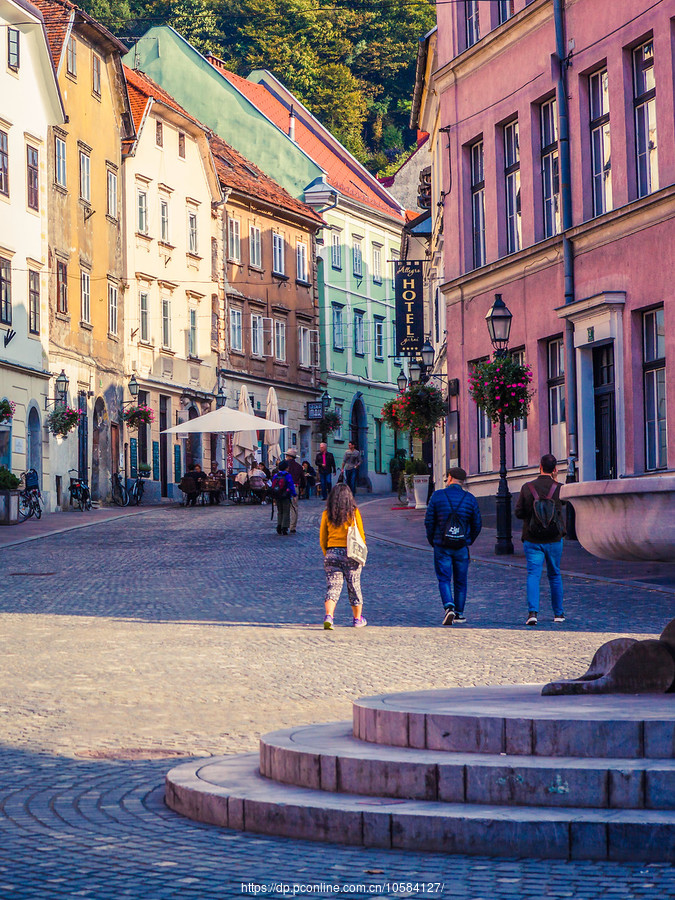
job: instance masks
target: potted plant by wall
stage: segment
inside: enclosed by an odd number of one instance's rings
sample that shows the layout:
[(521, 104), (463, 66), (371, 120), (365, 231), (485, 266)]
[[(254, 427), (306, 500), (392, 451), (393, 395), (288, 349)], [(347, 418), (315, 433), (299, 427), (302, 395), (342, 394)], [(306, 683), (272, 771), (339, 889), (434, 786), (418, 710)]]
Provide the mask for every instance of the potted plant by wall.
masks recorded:
[(141, 477), (146, 478), (150, 477), (151, 473), (151, 465), (147, 463), (139, 463), (137, 469), (138, 467), (138, 472)]
[(0, 402), (0, 425), (7, 424), (12, 420), (15, 410), (15, 403), (6, 399), (2, 399)]
[(394, 456), (390, 459), (389, 466), (389, 470), (391, 477), (392, 491), (397, 491), (399, 487), (399, 483), (401, 474), (403, 472), (406, 453), (405, 449), (396, 449)]
[(132, 404), (123, 413), (123, 420), (130, 429), (137, 429), (142, 425), (146, 425), (151, 424), (154, 420), (154, 411), (148, 406), (141, 404)]
[(46, 418), (46, 426), (53, 435), (65, 438), (77, 425), (82, 414), (81, 411), (65, 405), (57, 404), (51, 411)]
[(0, 469), (0, 525), (12, 525), (17, 523), (19, 519), (19, 492), (20, 479), (5, 467), (3, 465)]
[(426, 507), (426, 500), (428, 492), (428, 485), (430, 476), (428, 465), (424, 460), (416, 458), (412, 458), (405, 461), (405, 469), (406, 491), (408, 499), (408, 505), (417, 509), (422, 509)]
[(340, 414), (335, 410), (330, 410), (326, 409), (324, 412), (322, 417), (318, 424), (319, 431), (323, 442), (327, 440), (328, 435), (336, 431), (341, 427), (342, 421)]
[(534, 393), (530, 386), (533, 377), (530, 365), (520, 365), (511, 355), (475, 364), (469, 373), (469, 394), (479, 408), (483, 409), (489, 419), (494, 423), (499, 423), (503, 414), (505, 424), (511, 424), (527, 415), (530, 401)]

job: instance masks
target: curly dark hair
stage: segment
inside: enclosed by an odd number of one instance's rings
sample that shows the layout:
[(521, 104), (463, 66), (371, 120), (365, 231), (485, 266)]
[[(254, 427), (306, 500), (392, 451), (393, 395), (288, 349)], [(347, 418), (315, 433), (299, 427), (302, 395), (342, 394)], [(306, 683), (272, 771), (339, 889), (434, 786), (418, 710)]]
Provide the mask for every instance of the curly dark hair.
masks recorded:
[(348, 485), (341, 483), (333, 487), (327, 498), (327, 514), (329, 522), (335, 527), (339, 527), (345, 524), (353, 521), (357, 507), (354, 497), (351, 490)]

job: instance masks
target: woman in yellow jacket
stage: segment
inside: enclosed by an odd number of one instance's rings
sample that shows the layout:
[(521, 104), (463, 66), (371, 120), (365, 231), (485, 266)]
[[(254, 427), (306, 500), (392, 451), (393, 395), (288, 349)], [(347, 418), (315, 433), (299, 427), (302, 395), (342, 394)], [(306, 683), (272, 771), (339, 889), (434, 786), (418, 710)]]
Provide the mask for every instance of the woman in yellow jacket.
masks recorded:
[(365, 543), (365, 536), (361, 516), (350, 488), (345, 484), (337, 484), (331, 491), (327, 499), (327, 508), (323, 513), (320, 529), (320, 542), (324, 557), (324, 566), (327, 582), (325, 609), (324, 629), (333, 630), (333, 614), (343, 586), (346, 579), (349, 601), (352, 607), (354, 627), (363, 627), (368, 624), (362, 613), (363, 600), (360, 583), (362, 564), (347, 557), (347, 530), (355, 522)]

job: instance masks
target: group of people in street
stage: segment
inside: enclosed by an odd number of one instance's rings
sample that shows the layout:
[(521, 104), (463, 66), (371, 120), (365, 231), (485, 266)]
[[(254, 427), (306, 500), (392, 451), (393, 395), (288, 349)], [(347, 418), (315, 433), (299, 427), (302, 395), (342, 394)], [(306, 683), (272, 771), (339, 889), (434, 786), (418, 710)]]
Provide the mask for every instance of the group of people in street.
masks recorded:
[[(320, 481), (321, 497), (325, 501), (332, 488), (332, 481), (333, 475), (337, 475), (337, 469), (334, 455), (327, 450), (327, 444), (323, 441), (316, 456), (315, 463), (319, 476)], [(361, 452), (353, 441), (349, 441), (347, 450), (344, 455), (342, 464), (338, 478), (338, 483), (346, 483), (354, 496), (356, 495), (358, 470), (362, 462)]]
[[(466, 623), (465, 609), (470, 561), (470, 548), (481, 532), (482, 522), (476, 498), (464, 488), (467, 476), (462, 468), (456, 467), (449, 470), (445, 487), (434, 492), (428, 505), (425, 520), (426, 537), (434, 552), (434, 563), (443, 609), (442, 625), (447, 626)], [(538, 478), (522, 486), (514, 511), (517, 518), (523, 521), (522, 536), (527, 568), (526, 594), (528, 611), (526, 625), (537, 626), (540, 607), (540, 582), (545, 563), (550, 587), (554, 623), (565, 622), (561, 565), (565, 528), (556, 458), (550, 453), (541, 457)]]

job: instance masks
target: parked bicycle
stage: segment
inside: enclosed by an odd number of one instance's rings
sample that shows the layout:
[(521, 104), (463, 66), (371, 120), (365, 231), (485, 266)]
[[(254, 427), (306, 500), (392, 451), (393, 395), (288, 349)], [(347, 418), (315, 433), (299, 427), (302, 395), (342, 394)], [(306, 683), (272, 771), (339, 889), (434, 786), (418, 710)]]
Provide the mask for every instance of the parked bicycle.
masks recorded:
[(129, 491), (129, 502), (134, 505), (139, 506), (142, 500), (144, 492), (144, 480), (139, 473), (136, 478)]
[(115, 504), (121, 507), (126, 507), (129, 503), (129, 493), (119, 473), (116, 472), (111, 475), (112, 489), (112, 499)]
[[(78, 477), (71, 477), (69, 486), (70, 498), (70, 505), (73, 506), (77, 505), (81, 511), (90, 510), (92, 506), (90, 491), (89, 487), (85, 480)], [(77, 469), (69, 469), (69, 474), (73, 472), (77, 472)]]
[(42, 512), (42, 501), (39, 486), (39, 478), (36, 469), (30, 469), (23, 473), (21, 477), (24, 483), (24, 487), (19, 496), (19, 518), (22, 522), (35, 514), (36, 519), (40, 519)]

